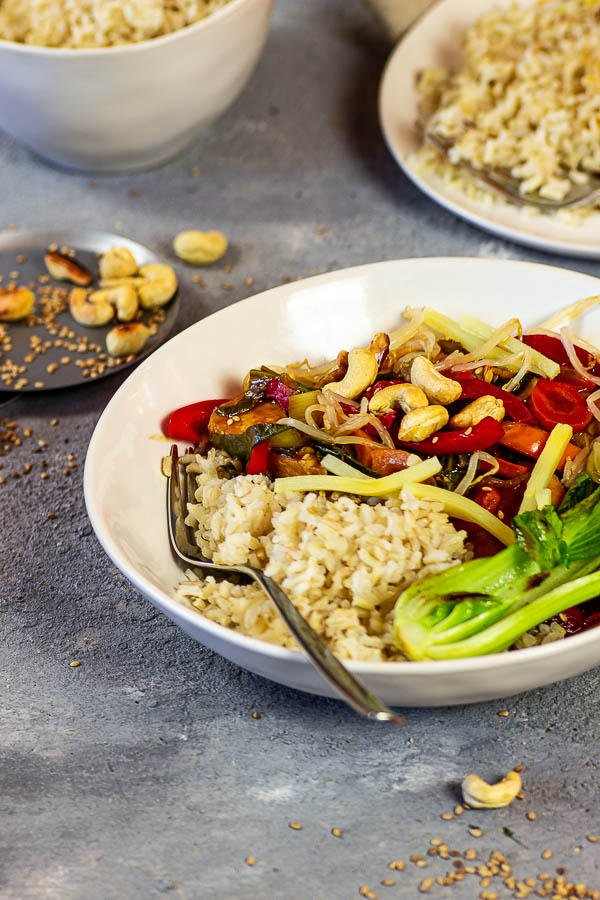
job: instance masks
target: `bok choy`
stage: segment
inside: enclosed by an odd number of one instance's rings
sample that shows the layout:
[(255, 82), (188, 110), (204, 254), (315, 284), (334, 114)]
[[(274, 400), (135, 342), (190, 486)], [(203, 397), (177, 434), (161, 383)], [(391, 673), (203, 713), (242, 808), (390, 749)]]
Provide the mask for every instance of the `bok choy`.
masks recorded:
[(446, 659), (481, 655), (506, 650), (524, 633), (567, 608), (594, 598), (600, 594), (600, 488), (587, 474), (581, 474), (567, 493), (560, 507), (549, 506), (520, 513), (513, 521), (516, 542), (492, 557), (472, 560), (419, 580), (402, 593), (396, 603), (394, 617), (394, 635), (396, 644), (409, 659)]

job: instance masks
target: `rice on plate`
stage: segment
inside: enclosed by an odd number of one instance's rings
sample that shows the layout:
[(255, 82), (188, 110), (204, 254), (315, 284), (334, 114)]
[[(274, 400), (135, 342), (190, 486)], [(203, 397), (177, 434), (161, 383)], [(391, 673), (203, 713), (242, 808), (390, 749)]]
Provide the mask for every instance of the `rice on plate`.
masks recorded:
[(143, 41), (173, 32), (201, 20), (227, 4), (229, 0), (128, 0), (4, 0), (0, 4), (0, 39), (39, 46), (77, 48), (107, 47)]
[[(447, 184), (477, 199), (502, 202), (498, 196), (451, 163), (464, 160), (477, 167), (488, 166), (508, 169), (519, 180), (523, 196), (537, 192), (543, 197), (561, 200), (572, 185), (587, 182), (587, 173), (600, 173), (600, 3), (587, 0), (540, 0), (529, 7), (517, 4), (493, 9), (480, 17), (465, 33), (462, 65), (454, 72), (429, 68), (418, 75), (417, 88), (421, 98), (419, 114), (422, 127), (454, 142), (449, 159), (429, 145), (424, 145), (411, 161), (414, 167), (433, 172)], [(593, 211), (592, 206), (553, 213), (568, 221)]]

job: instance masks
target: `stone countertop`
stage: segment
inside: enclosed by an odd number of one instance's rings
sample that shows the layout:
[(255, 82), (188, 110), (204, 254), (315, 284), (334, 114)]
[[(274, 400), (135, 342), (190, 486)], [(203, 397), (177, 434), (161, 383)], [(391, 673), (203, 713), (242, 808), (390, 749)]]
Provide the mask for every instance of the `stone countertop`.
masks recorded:
[[(0, 897), (4, 900), (98, 900), (297, 898), (301, 900), (346, 900), (353, 897), (418, 897), (422, 881), (486, 861), (493, 850), (504, 854), (516, 880), (558, 877), (600, 889), (600, 845), (585, 836), (600, 835), (598, 804), (600, 669), (518, 697), (465, 707), (406, 710), (407, 726), (397, 730), (365, 723), (338, 702), (304, 695), (245, 672), (192, 641), (135, 591), (100, 549), (85, 513), (81, 482), (86, 448), (98, 416), (126, 375), (118, 374), (75, 390), (20, 397), (0, 413), (33, 433), (2, 459), (0, 494), (1, 563), (0, 752)], [(0, 136), (0, 227), (116, 229), (171, 259), (171, 237), (185, 227), (220, 228), (232, 243), (225, 260), (201, 272), (206, 287), (192, 281), (193, 271), (177, 263), (182, 301), (177, 330), (230, 303), (286, 280), (370, 261), (409, 256), (464, 255), (534, 260), (596, 273), (597, 263), (547, 255), (493, 238), (450, 215), (421, 194), (401, 175), (382, 142), (376, 115), (377, 85), (388, 50), (385, 38), (359, 0), (278, 0), (265, 52), (245, 93), (205, 137), (160, 170), (116, 178), (74, 174), (49, 167), (4, 135)], [(459, 802), (459, 783), (470, 770), (494, 780), (519, 763), (523, 765), (524, 798), (499, 811), (471, 811), (443, 820)], [(508, 886), (470, 874), (448, 888), (434, 882), (432, 897), (513, 897)], [(449, 848), (439, 856), (427, 856), (433, 838)], [(468, 848), (478, 851), (475, 863), (450, 854)], [(33, 470), (17, 480), (9, 476), (30, 461)], [(62, 475), (72, 453), (71, 477)], [(388, 868), (401, 859), (405, 870)]]

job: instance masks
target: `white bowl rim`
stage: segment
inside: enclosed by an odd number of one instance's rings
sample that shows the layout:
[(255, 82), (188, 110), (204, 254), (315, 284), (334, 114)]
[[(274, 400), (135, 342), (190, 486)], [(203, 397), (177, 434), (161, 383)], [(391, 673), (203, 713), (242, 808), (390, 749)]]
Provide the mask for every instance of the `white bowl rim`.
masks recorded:
[(225, 5), (199, 20), (167, 34), (139, 41), (104, 47), (73, 48), (69, 47), (50, 47), (23, 43), (0, 38), (0, 49), (9, 49), (15, 52), (36, 54), (58, 58), (68, 58), (94, 56), (100, 53), (112, 55), (146, 50), (155, 46), (168, 44), (182, 36), (209, 27), (211, 22), (229, 15), (233, 15), (234, 11), (243, 6), (260, 0), (229, 0)]
[[(204, 629), (220, 640), (226, 640), (240, 648), (285, 663), (296, 664), (308, 661), (302, 652), (289, 649), (254, 638), (215, 623), (158, 589), (135, 570), (120, 552), (96, 507), (92, 493), (92, 467), (102, 421), (113, 401), (120, 393), (130, 389), (131, 384), (143, 379), (146, 367), (153, 365), (153, 358), (167, 351), (168, 346), (181, 339), (192, 329), (201, 328), (206, 319), (226, 314), (231, 308), (289, 290), (294, 285), (279, 285), (231, 304), (194, 323), (168, 340), (132, 372), (118, 389), (98, 420), (88, 447), (84, 471), (84, 494), (88, 514), (95, 533), (105, 551), (117, 567), (142, 594), (153, 599), (159, 609), (174, 611), (178, 620), (184, 620), (197, 629), (200, 617)], [(368, 662), (364, 661), (344, 661), (350, 670), (366, 676), (391, 675), (400, 676), (409, 671), (427, 676), (476, 672), (483, 669), (499, 669), (551, 657), (559, 657), (563, 654), (599, 641), (600, 630), (600, 626), (564, 639), (515, 651), (449, 660)], [(422, 261), (424, 257), (413, 257), (400, 260), (387, 260), (341, 269), (304, 279), (303, 285), (322, 283), (388, 263)], [(540, 268), (556, 268), (548, 264), (510, 259), (493, 259), (494, 264), (515, 265)], [(456, 262), (457, 257), (426, 257), (431, 262)], [(465, 262), (483, 264), (491, 261), (480, 257), (461, 257)], [(584, 279), (595, 278), (586, 273), (572, 271)]]

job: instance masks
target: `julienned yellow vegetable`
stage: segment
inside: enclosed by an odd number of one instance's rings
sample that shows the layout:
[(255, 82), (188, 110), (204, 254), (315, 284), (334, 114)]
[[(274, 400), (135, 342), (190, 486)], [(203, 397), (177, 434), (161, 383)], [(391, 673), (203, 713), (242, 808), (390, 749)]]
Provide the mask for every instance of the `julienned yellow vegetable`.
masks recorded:
[(429, 478), (441, 471), (441, 465), (436, 456), (403, 470), (384, 477), (366, 479), (362, 476), (354, 478), (336, 475), (316, 475), (285, 477), (276, 479), (274, 483), (274, 489), (276, 493), (282, 493), (290, 491), (335, 491), (364, 496), (380, 497), (394, 493), (404, 487)]
[(506, 545), (512, 544), (515, 539), (513, 531), (495, 516), (471, 500), (459, 494), (427, 484), (420, 483), (439, 471), (441, 467), (437, 458), (432, 458), (389, 476), (375, 479), (358, 472), (352, 477), (348, 477), (352, 471), (352, 467), (329, 456), (323, 458), (324, 466), (332, 471), (337, 470), (340, 475), (329, 475), (303, 476), (277, 479), (274, 484), (275, 492), (298, 491), (331, 490), (365, 496), (385, 496), (407, 486), (416, 498), (436, 501), (442, 504), (447, 514), (478, 524)]
[(478, 524), (507, 546), (515, 542), (514, 532), (494, 515), (473, 501), (463, 496), (450, 491), (427, 484), (415, 484), (409, 486), (411, 491), (416, 498), (441, 502), (445, 511), (448, 515)]
[(519, 510), (519, 513), (536, 509), (538, 505), (538, 495), (547, 488), (569, 443), (573, 433), (573, 429), (570, 425), (558, 424), (553, 429), (544, 447), (531, 472)]

